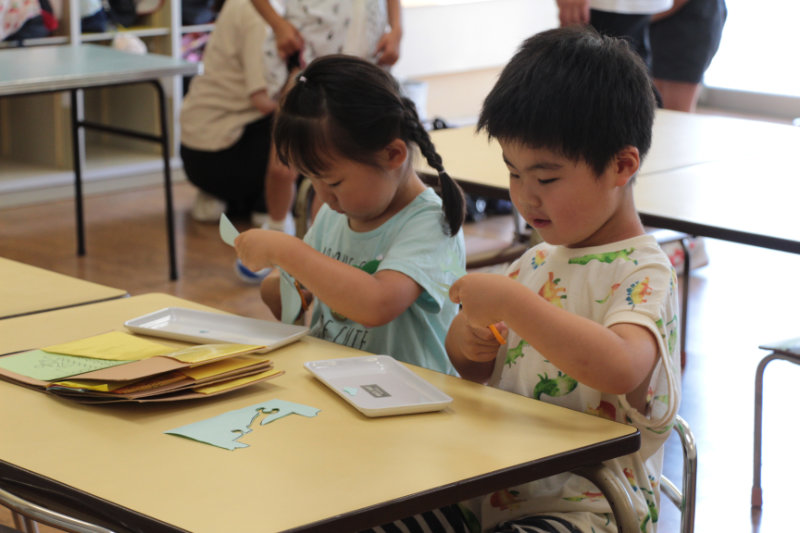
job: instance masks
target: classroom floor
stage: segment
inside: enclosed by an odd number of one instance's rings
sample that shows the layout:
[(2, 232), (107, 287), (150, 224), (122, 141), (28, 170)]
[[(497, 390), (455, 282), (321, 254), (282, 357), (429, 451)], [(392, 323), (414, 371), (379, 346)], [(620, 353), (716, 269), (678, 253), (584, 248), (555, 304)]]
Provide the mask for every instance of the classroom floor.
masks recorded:
[[(752, 532), (773, 533), (794, 530), (796, 519), (793, 510), (795, 485), (800, 469), (794, 456), (796, 432), (791, 424), (797, 419), (799, 366), (777, 361), (767, 371), (763, 481), (765, 504), (761, 513), (751, 514), (753, 385), (754, 368), (765, 352), (758, 350), (759, 344), (800, 335), (795, 305), (800, 292), (795, 281), (800, 264), (798, 256), (716, 241), (707, 241), (710, 264), (694, 271), (692, 278), (688, 338), (688, 360), (683, 377), (682, 415), (690, 424), (699, 444), (699, 472), (696, 531)], [(247, 316), (265, 316), (255, 287), (243, 284), (233, 274), (234, 252), (219, 240), (216, 227), (193, 222), (188, 213), (193, 196), (190, 184), (175, 184), (176, 228), (181, 279), (169, 283), (164, 222), (162, 188), (156, 187), (89, 197), (86, 202), (87, 256), (79, 259), (75, 254), (73, 204), (71, 200), (0, 210), (0, 256), (111, 286), (127, 289), (132, 295), (153, 292), (165, 292)], [(510, 217), (495, 217), (467, 227), (468, 247), (472, 252), (511, 237)], [(675, 481), (679, 481), (681, 458), (678, 440), (670, 438), (665, 473)], [(664, 498), (659, 532), (677, 532), (679, 519), (673, 506)], [(0, 524), (11, 525), (10, 513), (0, 507)]]

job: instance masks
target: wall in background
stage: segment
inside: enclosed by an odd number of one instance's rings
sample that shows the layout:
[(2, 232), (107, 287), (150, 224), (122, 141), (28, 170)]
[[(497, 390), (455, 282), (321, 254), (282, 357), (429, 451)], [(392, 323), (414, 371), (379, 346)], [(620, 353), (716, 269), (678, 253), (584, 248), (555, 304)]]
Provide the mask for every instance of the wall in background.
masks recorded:
[(404, 0), (403, 21), (404, 32), (400, 59), (391, 72), (401, 80), (410, 79), (424, 81), (428, 87), (426, 115), (431, 118), (437, 116), (457, 122), (469, 121), (477, 115), (481, 102), (493, 85), (497, 75), (524, 39), (540, 31), (557, 26), (556, 0)]

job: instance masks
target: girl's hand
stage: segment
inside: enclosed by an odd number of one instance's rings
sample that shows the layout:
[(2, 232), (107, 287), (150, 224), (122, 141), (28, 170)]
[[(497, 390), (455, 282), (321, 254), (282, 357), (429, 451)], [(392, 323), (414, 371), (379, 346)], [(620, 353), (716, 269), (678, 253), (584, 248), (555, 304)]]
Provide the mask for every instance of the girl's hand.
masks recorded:
[(477, 329), (482, 329), (494, 340), (494, 336), (488, 328), (489, 325), (496, 324), (504, 321), (506, 303), (502, 295), (505, 290), (514, 288), (511, 284), (517, 285), (515, 282), (504, 276), (496, 274), (472, 273), (462, 277), (451, 286), (449, 293), (451, 301), (462, 305), (462, 312), (465, 316), (469, 324)]
[(251, 229), (240, 234), (234, 241), (236, 251), (239, 258), (244, 266), (255, 272), (262, 269), (273, 266), (276, 259), (274, 254), (281, 246), (281, 241), (285, 238), (295, 238), (281, 232), (259, 229)]

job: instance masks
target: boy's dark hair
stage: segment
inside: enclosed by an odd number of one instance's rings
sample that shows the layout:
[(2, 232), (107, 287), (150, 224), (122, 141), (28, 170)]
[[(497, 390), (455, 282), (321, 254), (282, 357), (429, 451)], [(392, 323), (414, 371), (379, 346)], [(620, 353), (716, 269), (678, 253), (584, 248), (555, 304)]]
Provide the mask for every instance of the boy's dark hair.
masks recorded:
[(627, 145), (635, 146), (643, 159), (650, 147), (655, 108), (654, 90), (645, 65), (624, 40), (600, 35), (591, 28), (568, 27), (545, 31), (527, 39), (503, 70), (496, 84), (484, 101), (478, 124), (478, 130), (485, 129), (490, 137), (518, 142), (530, 147), (550, 149), (574, 161), (585, 161), (599, 176), (618, 152)]
[(384, 70), (358, 57), (342, 55), (328, 55), (314, 60), (300, 73), (294, 86), (283, 98), (274, 125), (274, 142), (279, 159), (286, 164), (292, 163), (300, 172), (314, 175), (327, 170), (333, 158), (338, 156), (377, 167), (375, 154), (395, 139), (417, 144), (429, 165), (439, 172), (439, 190), (442, 200), (447, 229), (450, 235), (455, 235), (462, 225), (465, 214), (465, 201), (460, 187), (444, 170), (441, 159), (419, 119), (414, 102), (403, 96), (396, 80)]

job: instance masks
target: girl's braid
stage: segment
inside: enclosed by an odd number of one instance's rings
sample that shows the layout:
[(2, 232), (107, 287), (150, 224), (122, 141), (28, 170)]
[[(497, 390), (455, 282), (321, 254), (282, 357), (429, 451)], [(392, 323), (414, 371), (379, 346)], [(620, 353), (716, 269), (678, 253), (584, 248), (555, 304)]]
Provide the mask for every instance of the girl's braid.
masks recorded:
[(414, 102), (404, 96), (402, 100), (404, 111), (404, 129), (409, 138), (418, 145), (428, 164), (438, 172), (440, 194), (443, 204), (443, 209), (449, 230), (450, 236), (456, 235), (461, 227), (465, 217), (465, 202), (463, 192), (460, 187), (449, 175), (444, 168), (441, 156), (437, 152), (427, 132), (419, 119)]

